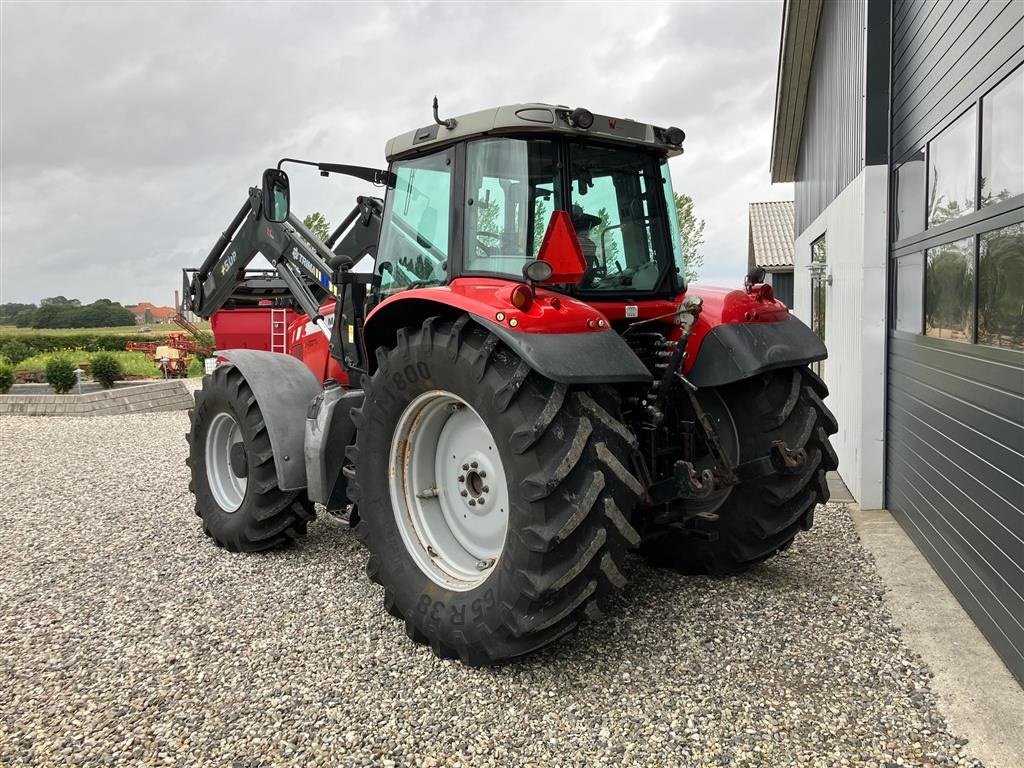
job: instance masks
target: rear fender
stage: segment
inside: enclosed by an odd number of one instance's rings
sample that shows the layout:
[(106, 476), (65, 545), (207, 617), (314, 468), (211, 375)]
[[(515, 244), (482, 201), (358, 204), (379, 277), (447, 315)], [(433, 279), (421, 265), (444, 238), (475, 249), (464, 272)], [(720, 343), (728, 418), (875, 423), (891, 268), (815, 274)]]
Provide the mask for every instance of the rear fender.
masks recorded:
[(774, 369), (804, 365), (827, 358), (826, 346), (804, 323), (790, 313), (783, 303), (775, 300), (769, 287), (762, 286), (750, 292), (693, 285), (688, 292), (704, 298), (703, 311), (689, 343), (687, 376), (696, 386), (713, 387), (739, 381)]
[(649, 371), (598, 310), (574, 298), (537, 288), (531, 305), (524, 310), (517, 309), (511, 302), (511, 293), (520, 283), (488, 278), (461, 278), (446, 286), (408, 290), (385, 300), (368, 315), (364, 329), (370, 374), (376, 368), (374, 349), (395, 346), (398, 328), (419, 326), (429, 317), (454, 318), (466, 313), (481, 327), (494, 334), (519, 355), (532, 369), (551, 380), (566, 384), (648, 382), (652, 379)]
[(218, 357), (236, 366), (253, 392), (265, 423), (273, 452), (278, 485), (284, 491), (305, 489), (307, 485), (304, 452), (306, 413), (311, 402), (321, 390), (320, 383), (309, 369), (300, 360), (284, 354), (253, 350), (217, 350)]

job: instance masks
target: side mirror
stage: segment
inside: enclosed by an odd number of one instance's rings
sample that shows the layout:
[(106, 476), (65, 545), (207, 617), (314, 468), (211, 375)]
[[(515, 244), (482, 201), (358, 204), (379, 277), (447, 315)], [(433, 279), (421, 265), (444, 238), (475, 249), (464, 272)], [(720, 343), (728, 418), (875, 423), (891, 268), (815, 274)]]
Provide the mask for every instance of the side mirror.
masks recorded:
[(264, 171), (262, 182), (262, 210), (263, 216), (267, 221), (278, 223), (286, 221), (288, 217), (290, 208), (290, 190), (288, 176), (284, 171), (272, 168)]

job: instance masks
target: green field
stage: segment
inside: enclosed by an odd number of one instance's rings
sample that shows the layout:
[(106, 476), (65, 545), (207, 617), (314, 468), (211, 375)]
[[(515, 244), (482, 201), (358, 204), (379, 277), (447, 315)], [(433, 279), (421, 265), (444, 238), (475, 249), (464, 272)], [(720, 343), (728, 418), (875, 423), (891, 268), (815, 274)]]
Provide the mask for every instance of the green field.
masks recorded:
[[(134, 335), (139, 333), (141, 327), (148, 327), (152, 328), (152, 333), (144, 333), (139, 335), (157, 337), (164, 336), (169, 332), (181, 332), (181, 328), (174, 324), (155, 324), (147, 326), (141, 325), (114, 327), (39, 329), (29, 328), (21, 328), (9, 325), (0, 325), (0, 337), (9, 336), (29, 336), (36, 335), (59, 336), (86, 335), (99, 336), (122, 335)], [(210, 322), (196, 322), (197, 327), (204, 330), (210, 330)]]
[[(0, 326), (0, 362), (11, 363), (15, 371), (21, 378), (38, 376), (45, 368), (46, 362), (54, 357), (64, 357), (87, 370), (93, 357), (101, 351), (111, 353), (121, 362), (125, 377), (159, 378), (161, 373), (148, 354), (141, 352), (129, 352), (124, 349), (128, 341), (156, 342), (162, 343), (169, 333), (183, 332), (176, 324), (151, 325), (152, 332), (139, 333), (140, 326), (63, 329), (37, 329)], [(202, 360), (192, 360), (190, 375), (202, 375)], [(209, 333), (209, 323), (199, 323), (199, 327)]]

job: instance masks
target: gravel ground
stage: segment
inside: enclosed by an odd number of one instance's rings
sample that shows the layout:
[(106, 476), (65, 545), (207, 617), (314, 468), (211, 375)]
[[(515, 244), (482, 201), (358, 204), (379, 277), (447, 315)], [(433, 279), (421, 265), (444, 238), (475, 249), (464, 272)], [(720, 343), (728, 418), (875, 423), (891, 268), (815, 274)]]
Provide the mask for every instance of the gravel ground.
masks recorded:
[(903, 643), (882, 602), (883, 587), (843, 507), (819, 509), (816, 526), (781, 557), (739, 578), (718, 579), (683, 577), (630, 562), (631, 581), (604, 619), (545, 652), (499, 669), (481, 670), (441, 661), (406, 639), (402, 627), (381, 609), (381, 592), (364, 577), (365, 555), (350, 532), (317, 522), (306, 542), (285, 552), (252, 556), (220, 552), (205, 539), (194, 516), (184, 466), (184, 412), (84, 419), (0, 417), (0, 764), (391, 765), (665, 765), (977, 765), (937, 712), (926, 666)]

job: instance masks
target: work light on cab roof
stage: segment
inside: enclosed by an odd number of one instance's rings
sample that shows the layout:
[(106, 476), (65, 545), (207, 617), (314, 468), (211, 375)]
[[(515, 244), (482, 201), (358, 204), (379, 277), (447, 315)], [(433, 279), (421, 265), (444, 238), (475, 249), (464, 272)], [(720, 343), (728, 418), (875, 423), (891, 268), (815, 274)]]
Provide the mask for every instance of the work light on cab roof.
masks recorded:
[[(213, 325), (220, 363), (197, 393), (189, 437), (193, 490), (205, 533), (231, 552), (269, 549), (303, 536), (319, 502), (330, 520), (353, 527), (368, 551), (367, 571), (412, 640), (468, 664), (492, 664), (534, 652), (598, 617), (625, 580), (625, 552), (635, 549), (655, 564), (693, 572), (729, 574), (770, 558), (812, 525), (815, 505), (829, 498), (824, 475), (838, 464), (829, 440), (838, 424), (823, 402), (828, 390), (807, 364), (827, 357), (822, 342), (774, 296), (763, 271), (753, 270), (733, 287), (687, 286), (668, 159), (681, 153), (684, 131), (595, 113), (586, 108), (534, 103), (507, 105), (442, 119), (435, 98), (431, 123), (386, 142), (386, 169), (288, 159), (267, 170), (200, 267), (185, 271), (185, 307), (201, 317), (264, 316), (251, 338), (230, 340)], [(316, 178), (305, 167), (364, 180), (370, 189), (323, 242), (291, 211), (291, 194)], [(247, 268), (260, 253), (273, 269)], [(295, 180), (281, 169), (297, 165)]]

